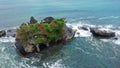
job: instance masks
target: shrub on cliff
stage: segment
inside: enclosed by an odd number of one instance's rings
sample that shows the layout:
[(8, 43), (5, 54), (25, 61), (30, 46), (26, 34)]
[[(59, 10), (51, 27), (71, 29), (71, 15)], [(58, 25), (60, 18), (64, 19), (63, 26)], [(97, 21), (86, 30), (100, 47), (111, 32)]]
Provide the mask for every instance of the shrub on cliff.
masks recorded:
[(64, 36), (65, 32), (66, 32), (64, 28), (65, 24), (65, 19), (61, 18), (62, 19), (55, 19), (50, 22), (51, 23), (43, 22), (31, 24), (25, 24), (21, 25), (19, 29), (17, 31), (17, 37), (20, 41), (21, 43), (25, 45), (26, 44), (27, 46), (27, 44), (31, 39), (35, 45), (42, 43), (44, 43), (48, 42), (49, 43), (56, 40), (58, 38), (62, 36)]

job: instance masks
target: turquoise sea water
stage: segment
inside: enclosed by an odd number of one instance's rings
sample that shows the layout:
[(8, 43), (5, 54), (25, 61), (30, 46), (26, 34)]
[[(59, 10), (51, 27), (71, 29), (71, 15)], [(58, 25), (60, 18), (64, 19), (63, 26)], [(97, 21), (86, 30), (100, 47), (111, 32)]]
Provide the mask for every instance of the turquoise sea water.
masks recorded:
[[(120, 39), (117, 40), (117, 41), (109, 39), (100, 39), (89, 36), (90, 34), (86, 32), (79, 32), (82, 34), (79, 36), (77, 36), (72, 40), (66, 44), (55, 46), (47, 50), (42, 52), (37, 58), (33, 57), (29, 58), (23, 58), (18, 55), (15, 50), (14, 45), (14, 38), (10, 37), (6, 38), (0, 38), (0, 68), (120, 68)], [(59, 18), (62, 17), (66, 18), (69, 24), (73, 26), (73, 28), (75, 28), (82, 25), (97, 26), (107, 28), (120, 28), (120, 0), (11, 0), (0, 0), (0, 29), (4, 29), (15, 28), (19, 26), (22, 22), (28, 22), (30, 16), (33, 16), (40, 21), (42, 19), (48, 16), (51, 16)], [(114, 31), (117, 33), (117, 37), (120, 37), (120, 29)]]

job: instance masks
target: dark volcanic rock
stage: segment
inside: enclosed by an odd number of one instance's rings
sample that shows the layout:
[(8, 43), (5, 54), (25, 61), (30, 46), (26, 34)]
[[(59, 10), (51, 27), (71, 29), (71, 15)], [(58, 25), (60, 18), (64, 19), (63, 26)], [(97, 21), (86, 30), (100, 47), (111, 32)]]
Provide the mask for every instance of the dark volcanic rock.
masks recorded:
[(40, 51), (41, 51), (47, 48), (47, 45), (45, 43), (41, 43), (40, 45), (39, 43), (39, 47)]
[(88, 31), (88, 27), (86, 26), (81, 26), (83, 27), (78, 27), (78, 29), (82, 29)]
[(66, 26), (66, 33), (65, 37), (66, 35), (65, 39), (66, 41), (72, 39), (74, 36), (77, 30), (73, 30), (73, 29)]
[(33, 24), (38, 22), (32, 15), (30, 19), (30, 24)]
[(6, 34), (5, 30), (1, 30), (0, 33), (0, 37), (2, 37), (6, 35)]
[(115, 32), (112, 32), (104, 30), (100, 30), (97, 28), (90, 28), (91, 33), (95, 36), (98, 37), (104, 38), (108, 38), (115, 37)]
[(26, 53), (22, 45), (19, 44), (21, 43), (16, 42), (15, 45), (15, 47), (18, 53), (22, 56), (23, 56), (27, 55), (27, 51)]
[(8, 30), (1, 30), (0, 33), (0, 37), (6, 37), (4, 36), (9, 37), (11, 37), (9, 36), (14, 37), (16, 36), (16, 33), (17, 29), (10, 29)]
[(53, 45), (66, 42), (74, 37), (76, 30), (74, 30), (70, 28), (66, 27), (66, 34), (63, 36), (58, 38), (54, 41), (50, 43), (45, 42), (47, 43), (42, 43), (38, 45), (36, 45), (31, 41), (33, 40), (29, 41), (29, 44), (27, 45), (22, 45), (19, 40), (20, 39), (16, 39), (16, 41), (15, 45), (18, 52), (19, 53), (22, 55), (26, 55), (32, 53), (38, 53), (47, 48), (50, 46), (54, 46)]
[(52, 17), (46, 17), (44, 20), (44, 22), (49, 23), (51, 23), (52, 19), (53, 20), (55, 19)]
[(58, 40), (57, 38), (55, 42), (58, 43), (66, 42), (73, 38), (76, 32), (76, 30), (74, 30), (66, 26), (66, 34), (63, 36), (58, 38)]
[(117, 36), (116, 38), (115, 36), (114, 40), (118, 40)]
[(25, 50), (22, 45), (19, 41), (20, 40), (16, 39), (15, 46), (15, 47), (17, 51), (21, 56), (26, 56), (24, 55), (28, 54)]
[(7, 29), (6, 36), (9, 37), (10, 36), (15, 37), (16, 35), (16, 33), (17, 29), (9, 29), (8, 31)]
[[(20, 26), (20, 27), (24, 25), (28, 25), (26, 23), (22, 23)], [(28, 23), (29, 25), (29, 22)]]

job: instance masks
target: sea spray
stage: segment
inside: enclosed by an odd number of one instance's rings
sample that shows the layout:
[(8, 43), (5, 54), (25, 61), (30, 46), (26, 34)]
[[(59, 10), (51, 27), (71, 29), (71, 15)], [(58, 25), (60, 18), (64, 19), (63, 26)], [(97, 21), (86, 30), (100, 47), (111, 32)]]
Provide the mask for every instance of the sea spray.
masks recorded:
[(15, 38), (13, 37), (2, 37), (1, 39), (0, 37), (0, 42), (6, 43), (9, 42), (14, 43), (15, 42)]
[[(72, 24), (67, 23), (67, 26), (71, 27), (72, 29), (76, 29), (77, 31), (75, 35), (75, 37), (91, 37), (92, 35), (92, 34), (89, 29), (90, 27), (95, 28), (99, 28), (101, 30), (105, 30), (109, 32), (110, 31), (116, 32), (115, 33), (115, 38), (118, 38), (116, 39), (100, 39), (101, 41), (106, 42), (112, 42), (118, 45), (120, 44), (120, 31), (119, 27), (115, 27), (112, 25), (111, 24), (107, 25), (95, 25), (84, 23), (80, 21), (81, 22), (75, 23), (70, 23)], [(79, 27), (83, 27), (81, 26), (87, 26), (88, 30), (79, 29)]]

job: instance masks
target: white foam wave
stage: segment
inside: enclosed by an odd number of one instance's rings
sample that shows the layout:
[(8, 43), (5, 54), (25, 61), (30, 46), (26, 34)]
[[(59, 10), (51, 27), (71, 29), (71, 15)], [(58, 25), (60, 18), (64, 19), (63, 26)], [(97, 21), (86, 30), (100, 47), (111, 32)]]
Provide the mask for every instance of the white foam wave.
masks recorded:
[(90, 37), (92, 35), (89, 31), (81, 30), (77, 29), (77, 33), (76, 31), (75, 37)]
[(113, 25), (109, 24), (110, 25), (105, 25), (106, 28), (113, 28)]
[(114, 28), (116, 31), (117, 27), (116, 29), (113, 25), (108, 24), (110, 25), (105, 25), (101, 26), (103, 25), (98, 25), (100, 31), (101, 30), (112, 31), (112, 33)]
[(54, 63), (50, 65), (47, 66), (50, 68), (65, 68), (65, 65), (62, 64), (62, 60), (59, 60)]
[(116, 19), (120, 17), (120, 16), (106, 16), (104, 17), (97, 18), (100, 20), (109, 19), (113, 18), (111, 19)]
[(86, 18), (88, 19), (97, 18), (94, 16), (90, 16), (88, 17)]
[(89, 30), (87, 31), (88, 30), (79, 29), (78, 27), (86, 26), (87, 27), (96, 27), (93, 25), (87, 24), (83, 24), (83, 22), (78, 22), (80, 23), (76, 23), (68, 24), (67, 22), (67, 26), (73, 28), (71, 29), (77, 30), (76, 35), (75, 33), (75, 37), (88, 37), (92, 35), (90, 31)]
[(67, 23), (67, 25), (76, 26), (74, 27), (79, 26), (81, 27), (82, 26), (95, 27), (96, 27), (96, 25), (88, 24), (90, 22), (87, 22), (87, 23), (83, 21), (78, 21), (80, 22), (69, 23), (71, 24)]
[(100, 39), (101, 41), (106, 42), (111, 42), (115, 44), (120, 45), (120, 39), (114, 40), (116, 39)]
[(89, 30), (89, 26), (90, 27), (94, 27), (92, 28), (97, 27), (101, 30), (103, 30), (115, 32), (115, 33), (117, 37), (120, 36), (120, 28), (119, 30), (120, 27), (114, 27), (114, 26), (110, 24), (106, 25), (96, 25), (88, 24), (85, 22), (80, 22), (82, 21), (75, 23), (67, 23), (67, 26), (73, 28), (71, 29), (76, 29), (77, 31), (75, 35), (75, 37), (87, 37), (91, 36), (91, 33), (88, 29), (88, 31), (82, 29), (78, 29), (78, 27), (82, 27), (83, 26), (88, 27)]
[(11, 43), (15, 42), (15, 38), (11, 37), (2, 37), (1, 39), (0, 37), (0, 42), (13, 42)]
[(107, 39), (99, 39), (104, 42), (109, 42), (111, 40)]
[(120, 39), (116, 40), (113, 41), (113, 42), (118, 45), (120, 45)]

